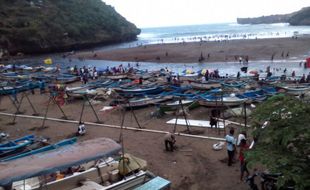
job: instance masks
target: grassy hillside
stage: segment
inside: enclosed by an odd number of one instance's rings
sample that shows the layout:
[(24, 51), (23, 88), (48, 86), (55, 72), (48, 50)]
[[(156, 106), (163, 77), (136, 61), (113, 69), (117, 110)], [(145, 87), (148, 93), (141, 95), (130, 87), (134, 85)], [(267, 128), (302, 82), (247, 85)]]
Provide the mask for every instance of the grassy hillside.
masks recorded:
[(0, 49), (8, 50), (12, 55), (18, 52), (29, 53), (36, 53), (56, 51), (65, 51), (73, 49), (87, 47), (99, 44), (106, 44), (124, 41), (133, 40), (141, 32), (135, 25), (129, 22), (123, 17), (115, 11), (113, 7), (107, 5), (100, 0), (0, 0)]

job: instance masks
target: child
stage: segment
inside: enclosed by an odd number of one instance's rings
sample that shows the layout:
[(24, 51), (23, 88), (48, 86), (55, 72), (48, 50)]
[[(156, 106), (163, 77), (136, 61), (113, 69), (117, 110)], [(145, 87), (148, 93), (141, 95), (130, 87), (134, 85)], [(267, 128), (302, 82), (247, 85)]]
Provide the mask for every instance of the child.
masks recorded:
[(244, 156), (244, 152), (248, 150), (249, 148), (250, 147), (246, 144), (246, 140), (244, 139), (242, 139), (240, 143), (239, 159), (240, 161), (240, 181), (242, 181), (244, 173), (245, 172), (246, 172), (248, 177), (249, 175), (249, 174), (246, 164), (247, 164), (245, 159)]

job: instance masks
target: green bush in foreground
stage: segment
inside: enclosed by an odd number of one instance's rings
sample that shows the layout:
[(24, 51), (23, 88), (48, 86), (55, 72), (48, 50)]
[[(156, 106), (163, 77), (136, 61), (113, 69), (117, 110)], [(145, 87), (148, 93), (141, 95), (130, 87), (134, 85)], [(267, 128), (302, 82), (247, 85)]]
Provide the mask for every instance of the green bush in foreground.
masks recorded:
[[(310, 185), (310, 107), (309, 103), (306, 103), (293, 97), (280, 95), (272, 98), (257, 107), (256, 111), (253, 114), (253, 119), (252, 121), (254, 129), (253, 135), (259, 138), (255, 147), (255, 148), (247, 153), (246, 157), (251, 165), (258, 163), (262, 164), (272, 172), (280, 172), (284, 176), (279, 178), (277, 186), (279, 188), (291, 182), (295, 183), (295, 189), (309, 189)], [(268, 120), (268, 125), (264, 127), (261, 126)]]

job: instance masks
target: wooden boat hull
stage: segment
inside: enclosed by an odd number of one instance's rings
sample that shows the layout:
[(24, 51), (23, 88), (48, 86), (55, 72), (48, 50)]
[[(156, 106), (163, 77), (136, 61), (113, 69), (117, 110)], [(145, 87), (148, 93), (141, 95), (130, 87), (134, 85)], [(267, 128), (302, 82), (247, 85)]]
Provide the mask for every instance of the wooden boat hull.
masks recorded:
[(217, 82), (209, 82), (205, 83), (191, 82), (190, 84), (194, 89), (205, 90), (209, 90), (215, 88), (220, 88), (221, 86), (221, 84)]
[(144, 88), (127, 89), (116, 88), (114, 89), (116, 92), (121, 94), (134, 96), (138, 95), (142, 95), (157, 94), (163, 91), (163, 88), (161, 87), (150, 87), (152, 88), (148, 88), (142, 89)]
[(235, 98), (237, 99), (225, 100), (225, 98), (222, 102), (219, 98), (218, 100), (210, 99), (199, 100), (199, 104), (203, 106), (210, 107), (233, 107), (242, 105), (246, 100), (247, 99), (243, 99)]
[(35, 136), (33, 135), (27, 135), (27, 136), (20, 138), (17, 139), (13, 141), (11, 141), (7, 143), (5, 143), (0, 145), (0, 152), (10, 151), (22, 148), (27, 146), (33, 143)]
[(14, 156), (11, 156), (1, 160), (1, 162), (9, 161), (21, 158), (26, 156), (33, 155), (44, 152), (54, 150), (56, 149), (64, 146), (73, 144), (77, 142), (77, 138), (73, 138), (69, 139), (66, 139), (55, 144), (49, 145), (42, 147), (36, 148), (38, 149), (33, 149), (29, 151), (22, 153), (19, 154)]
[(117, 80), (124, 79), (128, 78), (128, 75), (126, 74), (121, 74), (119, 75), (104, 75), (103, 78), (114, 80)]
[(304, 86), (297, 86), (293, 87), (292, 85), (292, 87), (288, 86), (289, 87), (282, 87), (288, 94), (295, 95), (299, 95), (304, 94), (309, 91), (310, 91), (310, 87)]
[(166, 96), (162, 97), (158, 97), (146, 98), (135, 100), (130, 100), (129, 103), (122, 104), (123, 107), (127, 109), (135, 109), (145, 107), (150, 105), (154, 105), (159, 103), (162, 102), (169, 100), (173, 98), (172, 96)]
[[(180, 108), (180, 106), (179, 101), (176, 101), (172, 103), (162, 104), (160, 106), (160, 110), (165, 111), (163, 112), (175, 111)], [(183, 108), (190, 109), (190, 110), (195, 108), (199, 106), (199, 105), (198, 101), (190, 100), (182, 100)]]

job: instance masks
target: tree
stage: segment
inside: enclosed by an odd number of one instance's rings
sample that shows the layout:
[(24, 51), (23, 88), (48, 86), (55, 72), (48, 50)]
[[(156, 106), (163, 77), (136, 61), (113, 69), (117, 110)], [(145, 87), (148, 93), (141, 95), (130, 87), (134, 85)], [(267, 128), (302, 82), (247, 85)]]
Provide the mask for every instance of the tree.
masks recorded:
[[(252, 116), (252, 125), (254, 128), (253, 135), (259, 138), (258, 139), (255, 148), (248, 152), (246, 155), (250, 165), (257, 163), (261, 163), (272, 172), (279, 172), (284, 175), (278, 179), (277, 186), (279, 188), (291, 183), (295, 183), (295, 189), (309, 189), (310, 185), (310, 108), (310, 104), (297, 99), (298, 98), (281, 95), (279, 95), (269, 99), (264, 103), (258, 106)], [(262, 125), (267, 121), (268, 125)]]

